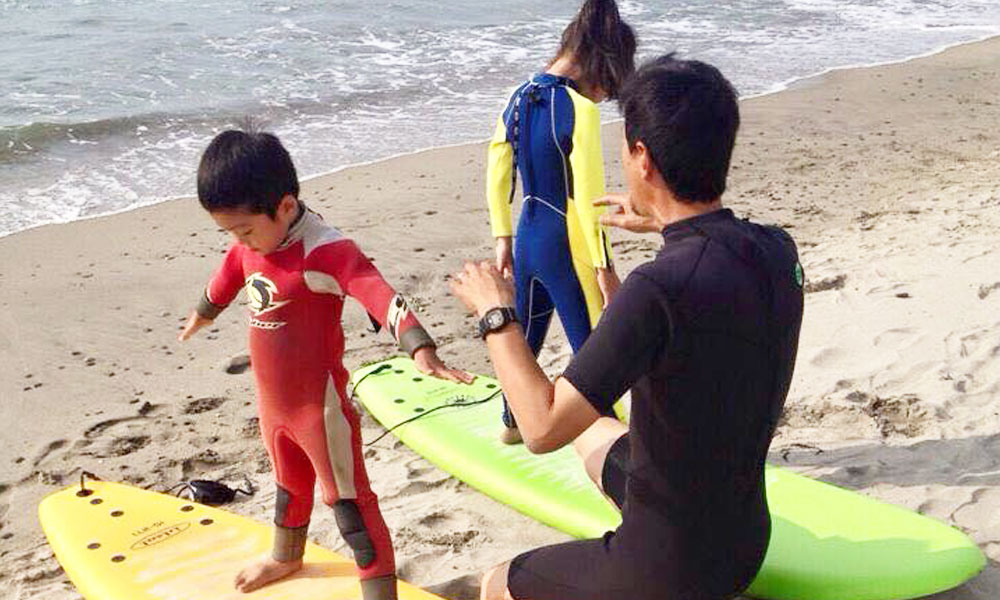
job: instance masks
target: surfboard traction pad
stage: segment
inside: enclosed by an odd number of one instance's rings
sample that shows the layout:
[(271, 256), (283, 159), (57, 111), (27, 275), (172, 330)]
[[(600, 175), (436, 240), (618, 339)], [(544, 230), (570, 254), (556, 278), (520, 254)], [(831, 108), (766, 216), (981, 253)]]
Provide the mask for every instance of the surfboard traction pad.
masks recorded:
[[(306, 547), (303, 568), (292, 575), (246, 595), (235, 590), (234, 579), (242, 568), (270, 554), (274, 528), (243, 516), (170, 495), (144, 490), (130, 485), (101, 481), (87, 481), (84, 486), (74, 485), (46, 497), (39, 505), (39, 519), (57, 559), (82, 596), (89, 600), (362, 600), (354, 561), (309, 542)], [(406, 600), (442, 600), (436, 596), (404, 582), (399, 582), (399, 598)]]
[[(745, 595), (774, 600), (904, 600), (951, 589), (976, 575), (986, 563), (983, 553), (963, 532), (932, 519), (768, 464), (765, 475), (773, 532), (764, 564)], [(618, 511), (601, 495), (586, 474), (581, 462), (570, 446), (546, 455), (531, 455), (523, 445), (509, 446), (499, 442), (501, 403), (499, 394), (484, 403), (439, 409), (444, 404), (477, 402), (498, 392), (498, 381), (481, 375), (469, 386), (422, 375), (408, 358), (395, 358), (365, 366), (352, 373), (355, 393), (370, 413), (387, 428), (413, 417), (418, 419), (393, 430), (401, 441), (439, 467), (491, 497), (557, 529), (580, 538), (601, 536), (621, 523)]]

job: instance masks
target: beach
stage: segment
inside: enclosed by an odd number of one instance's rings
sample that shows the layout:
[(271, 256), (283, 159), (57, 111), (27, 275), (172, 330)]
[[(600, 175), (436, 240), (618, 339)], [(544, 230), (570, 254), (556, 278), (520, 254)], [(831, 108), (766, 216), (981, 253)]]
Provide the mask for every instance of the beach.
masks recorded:
[[(965, 531), (990, 558), (984, 572), (964, 586), (936, 596), (942, 600), (986, 599), (1000, 596), (1000, 314), (1000, 189), (1000, 37), (905, 62), (830, 72), (741, 103), (743, 121), (724, 202), (740, 216), (785, 227), (796, 238), (806, 275), (806, 305), (795, 376), (770, 457), (772, 463), (932, 516)], [(0, 238), (0, 466), (0, 598), (67, 600), (79, 597), (49, 550), (35, 516), (40, 498), (77, 480), (84, 469), (107, 479), (166, 488), (187, 479), (220, 479), (236, 486), (248, 476), (261, 491), (228, 507), (260, 521), (270, 521), (276, 495), (257, 428), (252, 373), (239, 367), (246, 352), (246, 312), (235, 305), (188, 343), (175, 338), (230, 241), (190, 197), (92, 220), (45, 226)], [(474, 334), (474, 322), (448, 294), (447, 279), (467, 260), (493, 256), (484, 193), (485, 143), (422, 151), (304, 181), (301, 199), (358, 242), (392, 284), (409, 299), (448, 362), (477, 373), (492, 374), (484, 345)], [(477, 597), (480, 572), (527, 549), (569, 538), (479, 494), (409, 451), (390, 435), (365, 451), (369, 475), (395, 542), (400, 577), (453, 600)], [(363, 309), (350, 300), (344, 316), (348, 368), (398, 353), (388, 334), (371, 334)], [(657, 252), (659, 239), (614, 231), (611, 244), (622, 276)], [(621, 124), (608, 123), (604, 136), (608, 189), (620, 190)], [(315, 509), (309, 536), (326, 547), (345, 552), (330, 510)], [(554, 377), (570, 360), (565, 337), (554, 327), (539, 362)], [(362, 439), (371, 440), (384, 430), (364, 414)]]

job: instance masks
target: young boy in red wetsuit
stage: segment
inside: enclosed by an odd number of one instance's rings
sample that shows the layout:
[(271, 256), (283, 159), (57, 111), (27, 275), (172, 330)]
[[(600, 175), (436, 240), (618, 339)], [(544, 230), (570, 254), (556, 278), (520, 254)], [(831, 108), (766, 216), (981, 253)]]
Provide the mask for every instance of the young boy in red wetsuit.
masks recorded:
[(469, 374), (448, 368), (436, 355), (435, 344), (402, 299), (386, 282), (357, 245), (298, 200), (299, 186), (293, 161), (278, 139), (269, 133), (234, 131), (221, 132), (203, 153), (198, 172), (198, 199), (216, 223), (236, 238), (178, 338), (183, 341), (209, 323), (246, 288), (250, 314), (249, 348), (257, 384), (261, 432), (277, 481), (276, 526), (272, 555), (243, 570), (235, 579), (236, 588), (246, 593), (300, 569), (312, 507), (315, 479), (319, 477), (324, 503), (333, 508), (337, 525), (354, 554), (365, 600), (395, 600), (396, 592), (394, 556), (390, 536), (369, 483), (363, 461), (358, 418), (345, 392), (349, 374), (342, 364), (344, 344), (341, 316), (346, 294), (360, 301), (374, 321), (388, 330), (424, 373), (458, 381), (471, 381)]

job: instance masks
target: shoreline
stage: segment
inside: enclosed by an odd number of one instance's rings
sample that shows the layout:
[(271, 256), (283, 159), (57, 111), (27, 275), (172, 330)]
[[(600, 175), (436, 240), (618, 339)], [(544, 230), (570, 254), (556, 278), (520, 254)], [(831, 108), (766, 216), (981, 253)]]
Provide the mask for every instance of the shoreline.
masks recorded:
[[(769, 459), (777, 464), (943, 520), (967, 532), (991, 558), (984, 572), (966, 586), (933, 597), (940, 600), (978, 600), (1000, 596), (1000, 416), (995, 408), (1000, 389), (998, 231), (1000, 163), (1000, 36), (904, 63), (828, 72), (813, 83), (741, 102), (742, 121), (725, 203), (739, 215), (785, 226), (798, 242), (809, 286), (795, 378)], [(0, 286), (0, 418), (7, 423), (0, 452), (0, 558), (11, 567), (0, 574), (0, 598), (78, 599), (48, 548), (34, 514), (41, 496), (72, 483), (81, 469), (147, 486), (204, 477), (238, 484), (246, 473), (262, 491), (227, 508), (267, 522), (276, 496), (257, 432), (251, 373), (227, 374), (228, 361), (245, 353), (245, 317), (235, 305), (197, 338), (180, 345), (173, 339), (228, 242), (190, 196), (108, 216), (34, 228), (0, 238)], [(411, 301), (448, 361), (477, 373), (491, 372), (485, 351), (472, 335), (473, 322), (446, 293), (446, 279), (466, 259), (492, 256), (483, 187), (484, 144), (480, 142), (406, 155), (303, 180), (302, 199), (358, 242), (392, 284)], [(390, 436), (370, 448), (366, 466), (395, 541), (400, 577), (454, 600), (473, 599), (482, 570), (533, 546), (564, 541), (567, 537), (490, 500), (417, 457)], [(385, 335), (371, 336), (358, 303), (349, 303), (344, 316), (347, 368), (396, 352)], [(623, 275), (657, 251), (657, 238), (612, 232), (612, 247)], [(558, 374), (570, 358), (564, 335), (555, 326), (539, 359), (547, 374)], [(604, 126), (608, 190), (621, 189), (619, 125)], [(344, 551), (330, 513), (316, 508), (311, 538), (334, 551)], [(363, 413), (363, 439), (371, 440), (383, 430)]]
[(1000, 30), (969, 40), (950, 43), (931, 50), (927, 52), (908, 56), (903, 58), (867, 63), (857, 63), (841, 65), (827, 68), (806, 76), (794, 77), (778, 83), (763, 92), (741, 96), (740, 100), (748, 100), (782, 92), (803, 85), (808, 85), (809, 80), (821, 78), (831, 73), (842, 71), (856, 70), (903, 64), (913, 61), (931, 57), (961, 46), (978, 44), (1000, 36)]
[[(741, 105), (746, 101), (767, 96), (810, 84), (811, 80), (818, 80), (829, 74), (836, 72), (896, 65), (934, 56), (961, 46), (978, 44), (1000, 36), (1000, 28), (998, 30), (973, 39), (945, 44), (926, 52), (891, 60), (848, 64), (829, 67), (810, 74), (794, 77), (775, 83), (763, 91), (740, 96), (739, 100)], [(345, 170), (370, 166), (379, 163), (392, 161), (406, 156), (466, 146), (472, 146), (488, 142), (489, 137), (466, 140), (442, 145), (424, 147), (358, 162), (343, 165), (301, 177), (300, 183), (319, 178), (327, 177)], [(184, 194), (154, 200), (141, 204), (102, 213), (65, 220), (48, 222), (32, 225), (24, 229), (0, 233), (0, 239), (49, 225), (60, 225), (112, 216), (133, 211), (168, 202), (190, 199), (193, 195)], [(602, 128), (621, 122), (620, 117), (602, 122)]]

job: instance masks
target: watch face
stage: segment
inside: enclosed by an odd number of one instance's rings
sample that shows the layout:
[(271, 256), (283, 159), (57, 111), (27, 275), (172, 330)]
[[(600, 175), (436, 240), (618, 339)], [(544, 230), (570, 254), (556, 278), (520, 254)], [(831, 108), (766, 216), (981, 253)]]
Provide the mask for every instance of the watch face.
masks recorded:
[(497, 328), (503, 324), (503, 315), (499, 311), (495, 311), (487, 314), (487, 321), (490, 328)]

